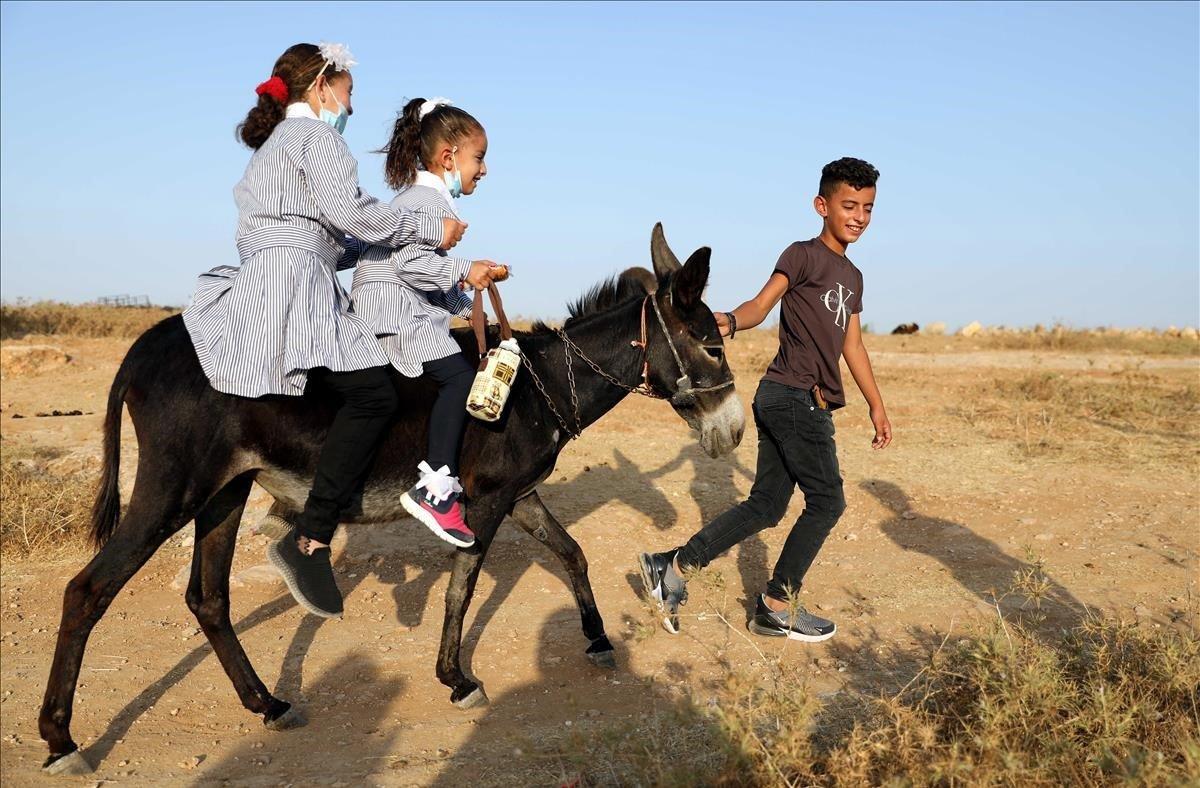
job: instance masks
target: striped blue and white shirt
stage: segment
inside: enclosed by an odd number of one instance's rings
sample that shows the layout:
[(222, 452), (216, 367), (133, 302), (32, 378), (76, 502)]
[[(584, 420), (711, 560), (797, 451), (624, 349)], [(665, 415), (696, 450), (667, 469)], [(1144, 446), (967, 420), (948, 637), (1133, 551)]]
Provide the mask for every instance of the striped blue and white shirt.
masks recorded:
[[(389, 361), (405, 376), (420, 377), (424, 363), (460, 353), (461, 349), (449, 333), (452, 316), (470, 317), (474, 299), (464, 291), (463, 281), (470, 270), (471, 260), (452, 257), (430, 244), (412, 243), (393, 250), (375, 246), (364, 251), (359, 259), (351, 287), (355, 312), (372, 326)], [(400, 193), (391, 203), (394, 209), (440, 220), (445, 217), (459, 218), (451, 196), (442, 179), (425, 171), (419, 171), (414, 184)]]
[(270, 394), (301, 395), (310, 369), (322, 367), (335, 371), (354, 371), (388, 363), (370, 327), (351, 312), (350, 299), (337, 280), (336, 268), (352, 266), (368, 243), (395, 247), (420, 241), (435, 247), (442, 240), (441, 218), (399, 211), (362, 192), (357, 180), (357, 164), (342, 136), (316, 117), (305, 102), (289, 105), (286, 116), (252, 157), (234, 192), (239, 214), (236, 239), (241, 267), (220, 266), (200, 276), (194, 296), (183, 317), (206, 375), (217, 390), (250, 398)]

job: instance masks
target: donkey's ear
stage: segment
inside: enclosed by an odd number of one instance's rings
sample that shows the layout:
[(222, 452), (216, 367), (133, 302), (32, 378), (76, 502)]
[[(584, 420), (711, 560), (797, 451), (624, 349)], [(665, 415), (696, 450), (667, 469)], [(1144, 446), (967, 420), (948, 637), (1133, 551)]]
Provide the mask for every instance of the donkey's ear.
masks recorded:
[(674, 293), (678, 304), (685, 309), (690, 309), (700, 302), (709, 277), (711, 249), (707, 247), (701, 247), (690, 256), (675, 278), (673, 286)]
[(651, 254), (654, 271), (660, 283), (665, 283), (671, 274), (679, 270), (681, 266), (677, 258), (671, 250), (666, 241), (661, 222), (655, 225), (652, 232), (651, 245)]

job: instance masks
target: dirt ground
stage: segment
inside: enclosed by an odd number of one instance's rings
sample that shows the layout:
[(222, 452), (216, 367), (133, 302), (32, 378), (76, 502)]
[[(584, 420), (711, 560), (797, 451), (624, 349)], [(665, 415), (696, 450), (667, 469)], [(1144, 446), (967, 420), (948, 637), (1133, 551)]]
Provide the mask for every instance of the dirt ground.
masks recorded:
[[(89, 785), (327, 784), (332, 785), (558, 785), (572, 776), (555, 751), (617, 724), (645, 725), (653, 747), (653, 714), (690, 693), (702, 703), (728, 666), (749, 671), (775, 656), (806, 667), (812, 691), (831, 702), (849, 693), (887, 690), (906, 680), (888, 654), (927, 646), (1019, 605), (1011, 596), (996, 603), (1016, 574), (1044, 561), (1048, 633), (1094, 611), (1137, 619), (1146, 626), (1172, 626), (1195, 610), (1200, 552), (1200, 495), (1195, 434), (1122, 429), (1111, 422), (1041, 418), (1036, 436), (1006, 423), (1003, 397), (982, 410), (972, 403), (994, 383), (1037, 371), (1079, 381), (1131, 369), (1166, 386), (1196, 385), (1200, 366), (1196, 356), (982, 350), (961, 337), (867, 337), (895, 431), (894, 446), (872, 452), (870, 422), (858, 392), (835, 418), (848, 508), (807, 579), (804, 603), (839, 623), (839, 636), (818, 646), (753, 638), (745, 631), (746, 614), (803, 503), (798, 494), (783, 522), (714, 563), (694, 583), (679, 637), (664, 633), (637, 594), (636, 553), (681, 544), (704, 522), (747, 494), (754, 473), (756, 438), (752, 425), (734, 456), (709, 460), (686, 425), (662, 402), (630, 397), (566, 450), (541, 495), (586, 551), (596, 596), (619, 657), (615, 671), (591, 667), (565, 574), (549, 551), (514, 527), (505, 527), (488, 557), (465, 628), (466, 665), (485, 687), (492, 704), (467, 711), (456, 710), (433, 674), (451, 552), (412, 520), (341, 530), (334, 555), (347, 606), (343, 621), (326, 621), (303, 614), (265, 563), (266, 538), (252, 532), (270, 500), (257, 489), (244, 521), (232, 584), (233, 621), (261, 677), (277, 695), (301, 706), (311, 722), (302, 729), (272, 733), (242, 707), (182, 598), (180, 574), (190, 561), (190, 528), (171, 540), (119, 595), (89, 641), (76, 700), (73, 733), (96, 773), (57, 781)], [(0, 574), (0, 766), (6, 786), (48, 784), (36, 720), (58, 624), (63, 588), (89, 556), (77, 549), (50, 559), (5, 556)], [(63, 472), (97, 467), (103, 402), (128, 340), (33, 337), (3, 346), (51, 345), (66, 355), (43, 368), (5, 368), (0, 434), (6, 455), (48, 457)], [(728, 346), (746, 408), (775, 345), (772, 333), (745, 332)], [(137, 452), (127, 423), (122, 474), (127, 496)], [(82, 416), (36, 417), (53, 409)]]

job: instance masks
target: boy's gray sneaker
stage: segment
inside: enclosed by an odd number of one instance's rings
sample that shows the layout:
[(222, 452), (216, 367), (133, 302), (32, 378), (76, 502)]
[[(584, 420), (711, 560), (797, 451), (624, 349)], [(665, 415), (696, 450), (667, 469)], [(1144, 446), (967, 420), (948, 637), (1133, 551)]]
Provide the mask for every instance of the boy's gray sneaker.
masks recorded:
[(820, 642), (831, 638), (836, 632), (836, 626), (833, 622), (814, 615), (798, 604), (783, 611), (773, 611), (767, 606), (764, 596), (760, 595), (757, 602), (755, 615), (748, 624), (749, 630), (755, 634), (772, 637), (785, 637), (805, 642)]
[(678, 608), (687, 602), (686, 582), (674, 571), (673, 562), (676, 550), (662, 553), (643, 553), (638, 557), (645, 591), (663, 613), (662, 623), (667, 631), (673, 634), (678, 634), (680, 630), (678, 615)]

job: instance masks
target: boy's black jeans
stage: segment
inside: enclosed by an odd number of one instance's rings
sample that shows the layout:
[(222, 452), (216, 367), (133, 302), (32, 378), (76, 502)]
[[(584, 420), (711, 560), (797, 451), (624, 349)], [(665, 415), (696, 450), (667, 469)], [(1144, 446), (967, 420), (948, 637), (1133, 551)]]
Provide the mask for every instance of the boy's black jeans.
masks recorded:
[(767, 596), (786, 601), (790, 593), (798, 592), (805, 575), (827, 537), (845, 509), (842, 480), (838, 465), (831, 412), (817, 408), (809, 392), (764, 378), (755, 394), (753, 411), (759, 439), (756, 475), (749, 498), (711, 521), (678, 551), (679, 567), (703, 567), (736, 544), (763, 529), (774, 526), (783, 518), (796, 485), (805, 493), (805, 508), (788, 536), (767, 588)]

